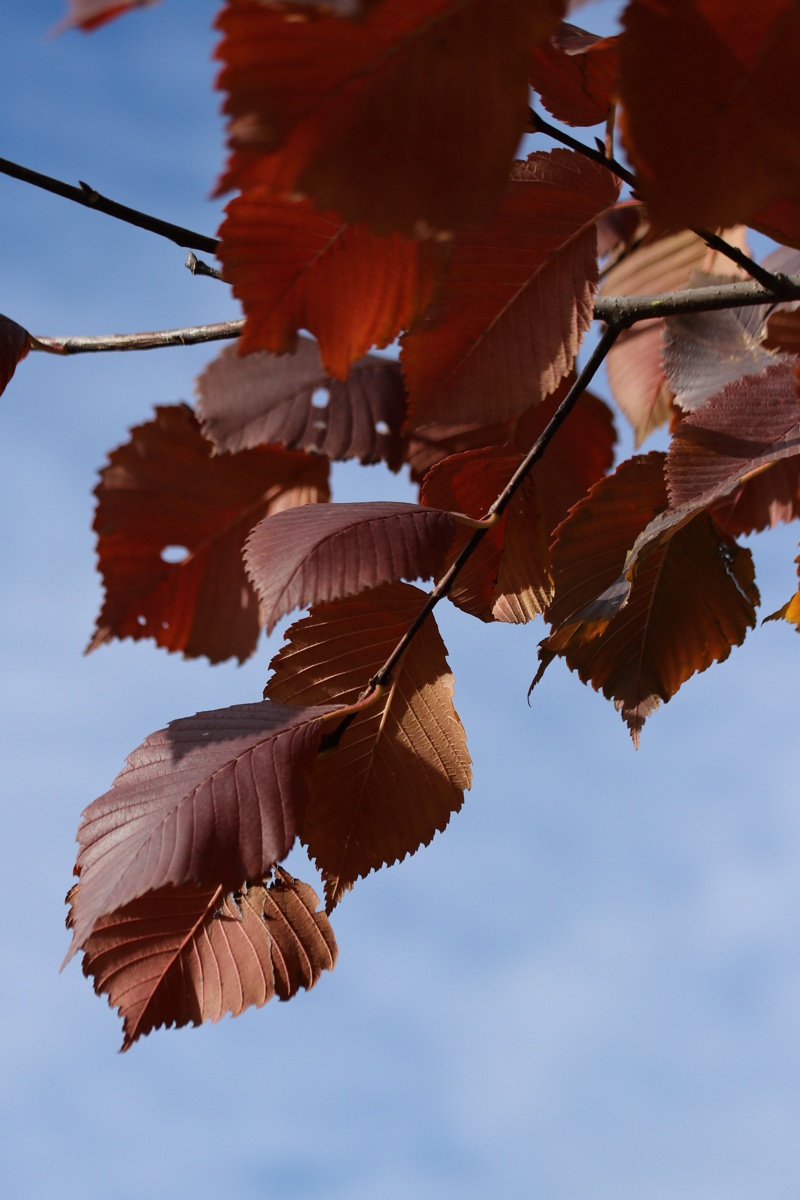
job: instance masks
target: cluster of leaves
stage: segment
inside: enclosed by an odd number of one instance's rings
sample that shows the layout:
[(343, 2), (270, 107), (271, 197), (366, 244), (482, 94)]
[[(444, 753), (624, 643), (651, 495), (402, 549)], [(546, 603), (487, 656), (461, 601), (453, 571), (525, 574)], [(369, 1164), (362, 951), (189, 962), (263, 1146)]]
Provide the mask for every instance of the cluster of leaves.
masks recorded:
[[(453, 705), (453, 681), (431, 609), (444, 597), (481, 621), (548, 621), (537, 680), (554, 656), (614, 702), (636, 741), (647, 716), (693, 674), (727, 657), (757, 620), (753, 557), (734, 538), (800, 515), (799, 358), (800, 236), (800, 160), (794, 88), (800, 65), (800, 5), (793, 0), (629, 0), (618, 37), (601, 39), (565, 23), (562, 0), (374, 0), (349, 5), (226, 0), (219, 15), (221, 76), (230, 152), (219, 190), (236, 190), (219, 233), (220, 267), (246, 313), (242, 336), (199, 377), (197, 407), (163, 407), (111, 455), (97, 489), (98, 556), (107, 594), (90, 647), (127, 636), (214, 661), (253, 654), (259, 633), (298, 607), (311, 611), (289, 628), (261, 701), (176, 720), (135, 749), (112, 788), (83, 813), (69, 923), (86, 972), (124, 1017), (125, 1046), (158, 1025), (195, 1023), (312, 986), (337, 953), (327, 916), (356, 880), (425, 846), (459, 808), (471, 777), (465, 737)], [(407, 468), (420, 487), (419, 503), (330, 504), (329, 461), (349, 458)], [(613, 413), (585, 387), (606, 351), (611, 389), (639, 441), (669, 422), (671, 446), (614, 465)], [(573, 143), (513, 159), (531, 120), (529, 90), (563, 125), (606, 126), (605, 150)], [(784, 244), (760, 274), (764, 303), (738, 308), (730, 286), (746, 279), (746, 225)], [(299, 838), (322, 874), (326, 904), (277, 866)], [(92, 29), (134, 4), (72, 0), (67, 23)], [(3, 383), (36, 340), (5, 319), (0, 354)], [(598, 311), (608, 326), (589, 368), (576, 375), (577, 352)], [(616, 113), (636, 192), (620, 200), (625, 170), (609, 155)], [(684, 314), (664, 318), (664, 294), (680, 291)], [(400, 338), (400, 364), (368, 353)], [(779, 614), (800, 628), (800, 591)], [(633, 296), (639, 303), (614, 319), (614, 303)], [(702, 312), (709, 288), (730, 297)], [(433, 578), (430, 598), (410, 583)]]

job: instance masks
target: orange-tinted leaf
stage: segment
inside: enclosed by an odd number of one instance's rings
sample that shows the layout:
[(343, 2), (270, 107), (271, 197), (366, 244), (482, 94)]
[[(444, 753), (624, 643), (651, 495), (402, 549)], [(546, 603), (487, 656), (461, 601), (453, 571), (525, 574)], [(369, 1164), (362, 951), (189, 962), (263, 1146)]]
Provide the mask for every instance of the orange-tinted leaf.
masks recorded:
[(631, 0), (622, 17), (620, 89), (624, 109), (622, 125), (625, 144), (650, 211), (661, 227), (703, 226), (711, 228), (749, 219), (772, 200), (800, 193), (800, 144), (797, 137), (797, 78), (800, 73), (800, 8), (794, 0), (674, 0), (668, 3)]
[(575, 615), (591, 608), (592, 601), (622, 575), (627, 548), (667, 502), (662, 454), (653, 453), (623, 462), (614, 475), (598, 483), (560, 527), (552, 555), (557, 596), (548, 614), (554, 629), (539, 649), (544, 665), (558, 652), (583, 680), (613, 700), (631, 732), (635, 745), (645, 719), (692, 675), (725, 658), (755, 623), (754, 607), (758, 602), (750, 553), (719, 535), (708, 516), (702, 512), (645, 560), (633, 580), (626, 606), (590, 630)]
[(333, 460), (357, 458), (363, 465), (385, 460), (392, 470), (398, 470), (402, 462), (404, 445), (401, 432), (406, 410), (405, 391), (398, 363), (372, 356), (355, 362), (345, 382), (332, 379), (321, 365), (317, 343), (300, 337), (294, 355), (278, 357), (266, 354), (238, 355), (232, 345), (208, 365), (197, 381), (203, 432), (221, 453), (237, 452), (266, 443), (280, 443), (292, 450), (320, 453)]
[[(794, 626), (800, 633), (800, 588), (791, 599), (778, 610), (764, 618), (764, 622), (781, 619)], [(800, 574), (800, 556), (795, 561), (798, 568), (798, 574)]]
[(561, 122), (574, 126), (590, 126), (606, 121), (615, 98), (619, 61), (616, 37), (601, 38), (563, 21), (550, 40), (534, 47), (530, 71), (531, 84), (548, 110)]
[(0, 315), (0, 395), (3, 393), (14, 374), (18, 363), (28, 354), (31, 344), (30, 334), (10, 318)]
[[(448, 595), (455, 604), (483, 620), (495, 619), (520, 623), (537, 616), (552, 597), (549, 547), (555, 527), (566, 517), (568, 511), (612, 465), (615, 435), (611, 413), (602, 401), (585, 392), (498, 524), (490, 529), (457, 578)], [(427, 474), (422, 491), (422, 503), (461, 512), (477, 519), (483, 517), (521, 463), (522, 455), (514, 450), (527, 451), (546, 426), (563, 396), (558, 395), (547, 400), (517, 421), (512, 443), (504, 449), (490, 448), (459, 454), (438, 464)], [(453, 555), (468, 539), (472, 531), (459, 529)]]
[(84, 810), (78, 832), (79, 850), (75, 870), (81, 881), (73, 905), (71, 954), (83, 947), (99, 920), (151, 891), (170, 885), (180, 888), (187, 883), (233, 891), (249, 880), (263, 879), (290, 850), (302, 822), (311, 773), (322, 731), (322, 718), (332, 710), (328, 707), (301, 708), (265, 701), (197, 714), (171, 722), (167, 729), (151, 734), (131, 755), (111, 789)]
[(134, 8), (152, 6), (160, 0), (69, 0), (68, 14), (56, 28), (55, 32), (60, 32), (68, 28), (76, 27), (86, 31), (92, 30), (120, 15)]
[(390, 581), (433, 577), (440, 569), (455, 532), (454, 515), (400, 502), (367, 502), (304, 507), (275, 515), (260, 523), (249, 537), (245, 554), (247, 569), (264, 608), (268, 633), (284, 614), (313, 603), (338, 600)]
[[(411, 854), (446, 826), (452, 813), (458, 811), (471, 778), (464, 731), (452, 704), (453, 684), (444, 646), (433, 618), (429, 616), (395, 669), (391, 686), (373, 707), (363, 710), (348, 728), (337, 748), (320, 756), (312, 780), (312, 792), (301, 835), (324, 877), (329, 912), (356, 879)], [(288, 629), (288, 642), (273, 661), (274, 672), (265, 694), (286, 703), (354, 703), (369, 678), (382, 666), (423, 606), (425, 595), (409, 585), (393, 584), (338, 603), (314, 606), (309, 616)]]
[(593, 297), (598, 278), (596, 222), (600, 214), (615, 203), (618, 183), (612, 174), (576, 153), (558, 149), (532, 154), (527, 161), (515, 164), (512, 183), (491, 225), (479, 233), (463, 234), (455, 243), (450, 273), (434, 315), (427, 316), (418, 329), (404, 336), (401, 357), (409, 392), (409, 426), (414, 433), (427, 425), (470, 420), (488, 424), (517, 415), (552, 391), (569, 371), (583, 335), (593, 319)]
[(112, 453), (96, 490), (98, 502), (94, 528), (98, 535), (98, 559), (107, 592), (89, 650), (115, 638), (154, 638), (158, 645), (191, 657), (205, 654), (213, 663), (235, 655), (241, 662), (254, 651), (259, 631), (258, 602), (245, 574), (242, 552), (248, 532), (268, 513), (328, 498), (328, 460), (271, 446), (245, 451), (233, 457), (215, 457), (189, 406), (159, 407), (154, 420), (133, 429), (130, 441)]
[[(609, 382), (615, 399), (633, 427), (637, 447), (652, 432), (668, 419), (672, 402), (661, 362), (663, 326), (661, 318), (639, 322), (618, 337), (606, 360)], [(704, 242), (688, 229), (680, 232), (645, 242), (615, 265), (604, 278), (600, 293), (605, 296), (655, 295), (687, 287), (693, 271), (704, 270), (730, 274), (734, 269), (730, 263), (725, 267), (720, 256), (710, 253)], [(725, 239), (740, 248), (744, 247), (745, 229), (725, 230)]]
[(775, 352), (800, 356), (800, 308), (779, 308), (770, 314), (766, 323), (766, 331), (763, 343), (765, 349)]
[[(179, 1027), (218, 1020), (227, 1013), (237, 1016), (249, 1006), (261, 1006), (274, 997), (287, 1001), (302, 988), (313, 988), (323, 971), (333, 969), (338, 949), (326, 915), (316, 911), (319, 899), (312, 888), (277, 867), (269, 885), (246, 886), (241, 893), (224, 895), (221, 888), (167, 887), (152, 891), (99, 920), (84, 947), (83, 972), (93, 978), (96, 993), (107, 994), (111, 1007), (117, 1007), (124, 1021), (123, 1051), (140, 1037), (160, 1027)], [(75, 899), (81, 887), (77, 883), (68, 899)]]
[[(728, 384), (749, 375), (757, 374), (776, 364), (776, 357), (761, 346), (761, 332), (768, 310), (766, 305), (760, 306), (680, 315), (666, 319), (662, 363), (667, 382), (676, 402), (685, 411), (692, 411)], [(700, 287), (724, 282), (723, 278), (702, 273), (692, 275), (691, 285)]]
[(232, 154), (222, 188), (267, 185), (273, 197), (307, 193), (319, 209), (336, 209), (350, 223), (367, 222), (381, 233), (456, 229), (485, 224), (503, 193), (514, 153), (527, 122), (527, 61), (534, 42), (550, 34), (563, 12), (563, 0), (383, 0), (357, 25), (312, 11), (304, 21), (295, 10), (274, 11), (256, 0), (229, 0), (217, 23), (224, 36), (217, 54), (224, 63), (218, 85), (227, 93), (223, 109), (230, 118), (228, 138)]
[(351, 364), (374, 345), (385, 346), (403, 329), (415, 324), (434, 297), (446, 264), (447, 248), (439, 243), (415, 241), (396, 234), (378, 237), (365, 225), (345, 225), (335, 212), (315, 212), (307, 201), (271, 200), (264, 188), (254, 188), (227, 206), (227, 217), (221, 226), (219, 255), (225, 276), (245, 309), (246, 322), (239, 344), (239, 353), (262, 349), (278, 354), (294, 351), (299, 330), (308, 330), (318, 339), (322, 360), (331, 375), (344, 380)]

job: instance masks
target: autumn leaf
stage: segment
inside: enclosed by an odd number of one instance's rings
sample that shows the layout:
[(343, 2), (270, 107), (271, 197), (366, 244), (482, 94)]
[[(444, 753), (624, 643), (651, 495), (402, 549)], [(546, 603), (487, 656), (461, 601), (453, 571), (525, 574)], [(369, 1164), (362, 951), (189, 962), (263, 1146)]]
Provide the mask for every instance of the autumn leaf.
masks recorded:
[[(453, 685), (444, 644), (430, 615), (398, 664), (383, 697), (356, 717), (336, 748), (321, 754), (312, 778), (312, 791), (301, 835), (324, 878), (329, 912), (358, 878), (415, 852), (448, 824), (451, 814), (459, 810), (471, 778), (465, 735), (452, 703)], [(340, 602), (313, 606), (309, 616), (289, 628), (287, 642), (273, 661), (274, 672), (264, 694), (285, 704), (354, 703), (369, 678), (383, 665), (427, 599), (420, 590), (404, 584), (391, 584)]]
[(202, 431), (220, 453), (234, 453), (266, 443), (280, 443), (289, 449), (322, 454), (333, 460), (356, 458), (363, 464), (385, 461), (394, 472), (402, 465), (404, 444), (401, 432), (406, 410), (405, 391), (398, 363), (371, 355), (354, 363), (344, 383), (331, 378), (321, 364), (317, 343), (300, 337), (294, 355), (278, 356), (257, 353), (242, 357), (230, 346), (208, 365), (197, 380)]
[(92, 30), (136, 7), (146, 7), (155, 5), (160, 0), (69, 0), (68, 13), (53, 32), (58, 33), (70, 28), (76, 27), (86, 31)]
[(25, 358), (31, 347), (31, 338), (29, 333), (10, 318), (0, 315), (0, 396), (4, 392), (15, 372), (18, 363)]
[[(245, 886), (240, 893), (224, 895), (220, 887), (165, 887), (149, 892), (98, 921), (84, 946), (83, 972), (93, 979), (95, 991), (108, 996), (110, 1006), (118, 1008), (124, 1023), (123, 1051), (140, 1037), (160, 1027), (179, 1027), (220, 1020), (227, 1012), (236, 1017), (249, 1006), (261, 1006), (276, 996), (283, 1001), (316, 984), (323, 970), (332, 970), (338, 953), (332, 929), (324, 914), (316, 911), (319, 899), (311, 887), (277, 867), (268, 885)], [(82, 885), (76, 884), (68, 899), (75, 900)]]
[(316, 208), (337, 210), (348, 223), (367, 223), (379, 233), (446, 231), (482, 225), (489, 219), (504, 191), (513, 156), (526, 125), (528, 101), (527, 68), (531, 47), (554, 29), (564, 9), (563, 0), (382, 0), (359, 23), (345, 22), (313, 10), (304, 21), (296, 10), (275, 10), (255, 0), (229, 0), (217, 21), (224, 38), (216, 52), (223, 64), (218, 86), (224, 91), (231, 158), (220, 188), (266, 186), (272, 196), (309, 195)]
[(322, 730), (322, 720), (332, 707), (301, 708), (265, 701), (209, 711), (172, 721), (167, 728), (150, 735), (130, 756), (111, 789), (85, 809), (78, 830), (79, 850), (75, 870), (81, 881), (73, 906), (71, 955), (85, 945), (97, 922), (155, 889), (189, 884), (231, 891), (252, 880), (263, 879), (289, 851), (298, 833), (309, 792), (309, 780)]
[(800, 194), (800, 146), (796, 134), (797, 107), (796, 80), (800, 71), (800, 8), (794, 0), (695, 0), (673, 0), (668, 4), (631, 0), (623, 13), (620, 80), (623, 140), (637, 175), (637, 185), (659, 227), (703, 226), (712, 228), (748, 221), (772, 200)]
[(279, 447), (264, 447), (217, 458), (188, 405), (157, 408), (155, 419), (131, 430), (131, 440), (112, 453), (95, 493), (98, 500), (94, 528), (98, 536), (98, 558), (106, 593), (89, 651), (115, 638), (153, 638), (158, 645), (191, 657), (205, 654), (213, 663), (234, 656), (243, 661), (254, 651), (259, 631), (258, 602), (245, 574), (242, 552), (247, 534), (267, 513), (328, 498), (328, 463), (324, 458), (287, 451)]
[(552, 552), (556, 597), (547, 614), (553, 630), (540, 646), (541, 665), (535, 684), (555, 654), (563, 655), (569, 667), (613, 702), (629, 727), (635, 746), (646, 718), (663, 702), (667, 702), (690, 676), (728, 657), (732, 646), (741, 644), (748, 629), (754, 627), (757, 596), (751, 554), (717, 532), (709, 516), (702, 511), (645, 559), (633, 578), (624, 607), (602, 613), (592, 609), (597, 595), (610, 595), (614, 584), (622, 576), (627, 550), (642, 529), (667, 505), (667, 493), (663, 473), (664, 454), (653, 453), (623, 462), (614, 474), (598, 483), (561, 526)]
[(571, 368), (580, 343), (593, 318), (593, 296), (598, 282), (596, 220), (616, 202), (618, 182), (611, 173), (574, 152), (559, 149), (531, 154), (525, 162), (516, 163), (506, 196), (490, 226), (481, 232), (462, 234), (455, 243), (449, 276), (433, 314), (402, 339), (401, 359), (409, 392), (409, 430), (415, 434), (426, 425), (468, 420), (487, 424), (515, 416), (553, 391)]
[(244, 308), (246, 321), (238, 347), (240, 354), (262, 349), (277, 354), (295, 351), (298, 331), (307, 330), (318, 339), (321, 358), (329, 374), (345, 380), (350, 365), (374, 345), (382, 348), (421, 317), (438, 290), (447, 262), (447, 246), (433, 242), (416, 241), (397, 234), (379, 237), (365, 225), (346, 225), (335, 212), (315, 212), (308, 202), (272, 200), (264, 188), (252, 188), (229, 204), (220, 231), (219, 255), (224, 274)]
[[(615, 399), (633, 427), (637, 446), (668, 419), (673, 399), (664, 372), (662, 360), (663, 319), (655, 318), (638, 322), (618, 337), (606, 360), (609, 383)], [(725, 268), (720, 255), (714, 255), (697, 235), (688, 230), (645, 241), (607, 272), (600, 290), (603, 296), (655, 295), (686, 288), (694, 271), (707, 270), (729, 275), (735, 269), (729, 261)], [(745, 249), (745, 229), (725, 230), (725, 239), (740, 249)]]
[(563, 21), (550, 40), (537, 45), (533, 51), (530, 69), (531, 85), (539, 95), (545, 107), (557, 120), (572, 126), (590, 126), (606, 121), (615, 99), (619, 66), (617, 37), (602, 38)]
[(749, 219), (748, 225), (779, 243), (800, 249), (800, 194), (793, 197), (783, 198), (773, 201)]
[(367, 502), (314, 506), (277, 514), (260, 523), (249, 537), (245, 553), (246, 567), (263, 606), (268, 633), (283, 615), (307, 604), (338, 600), (390, 581), (433, 577), (439, 571), (455, 533), (455, 516), (413, 504), (394, 502)]

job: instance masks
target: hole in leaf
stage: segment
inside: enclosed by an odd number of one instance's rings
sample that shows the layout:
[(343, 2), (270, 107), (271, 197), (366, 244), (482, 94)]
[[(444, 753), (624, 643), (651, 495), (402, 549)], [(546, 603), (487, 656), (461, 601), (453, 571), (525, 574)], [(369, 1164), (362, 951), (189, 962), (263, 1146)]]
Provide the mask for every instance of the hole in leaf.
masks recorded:
[(137, 618), (137, 623), (141, 626), (145, 626), (147, 623), (147, 618), (143, 615), (140, 614)]
[(323, 409), (327, 407), (330, 397), (329, 389), (324, 387), (318, 387), (312, 392), (311, 403), (314, 408)]
[(182, 562), (189, 556), (189, 551), (186, 546), (176, 545), (167, 545), (162, 549), (161, 554), (162, 561), (173, 564)]
[(382, 436), (386, 436), (390, 434), (391, 430), (387, 423), (384, 420), (380, 420), (375, 423), (375, 432)]

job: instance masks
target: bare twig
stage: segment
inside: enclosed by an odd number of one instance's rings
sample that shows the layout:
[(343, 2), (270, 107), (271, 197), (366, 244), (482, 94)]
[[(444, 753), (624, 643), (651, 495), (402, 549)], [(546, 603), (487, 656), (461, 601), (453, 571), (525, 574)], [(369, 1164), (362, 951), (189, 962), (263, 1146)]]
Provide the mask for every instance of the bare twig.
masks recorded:
[(0, 173), (29, 184), (163, 237), (182, 247), (215, 254), (218, 246), (218, 240), (134, 209), (105, 197), (83, 182), (77, 187), (4, 159), (0, 158)]
[(185, 262), (185, 266), (192, 274), (209, 277), (223, 281), (223, 275), (219, 270), (210, 266), (202, 260), (198, 259), (194, 253), (190, 251)]
[(653, 318), (763, 305), (772, 305), (789, 300), (800, 300), (800, 275), (787, 275), (780, 278), (780, 290), (766, 289), (758, 283), (748, 281), (687, 289), (655, 295), (605, 296), (595, 298), (594, 316), (621, 330), (637, 322)]
[(182, 346), (240, 337), (244, 322), (242, 318), (217, 323), (162, 331), (109, 335), (32, 338), (31, 349), (62, 355), (118, 351), (145, 350), (173, 346)]

